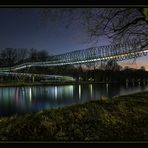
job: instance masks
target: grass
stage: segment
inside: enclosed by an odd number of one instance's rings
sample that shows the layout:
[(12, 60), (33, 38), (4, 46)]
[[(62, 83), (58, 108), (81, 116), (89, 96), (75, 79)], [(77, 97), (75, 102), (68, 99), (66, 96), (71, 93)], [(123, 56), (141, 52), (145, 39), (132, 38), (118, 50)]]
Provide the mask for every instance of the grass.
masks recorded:
[(98, 101), (92, 101), (84, 104), (76, 105), (59, 109), (51, 109), (43, 111), (28, 114), (20, 116), (4, 117), (0, 117), (0, 140), (3, 141), (147, 141), (148, 139), (148, 92), (145, 92), (132, 95), (117, 97), (111, 100), (104, 98)]

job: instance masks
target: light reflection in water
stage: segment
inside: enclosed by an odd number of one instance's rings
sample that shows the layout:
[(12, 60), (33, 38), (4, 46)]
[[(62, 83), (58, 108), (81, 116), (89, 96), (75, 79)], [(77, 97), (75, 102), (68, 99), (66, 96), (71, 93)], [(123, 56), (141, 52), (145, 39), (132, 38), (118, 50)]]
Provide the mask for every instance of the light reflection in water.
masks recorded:
[(93, 89), (92, 88), (92, 84), (89, 84), (90, 91), (90, 95), (92, 99), (92, 93)]
[(81, 98), (81, 85), (79, 85), (79, 101)]
[(33, 89), (29, 88), (29, 98), (31, 104), (32, 98), (32, 90)]
[(57, 99), (58, 91), (56, 90), (58, 90), (57, 87), (58, 86), (55, 86), (54, 91), (54, 97), (56, 101)]
[(106, 83), (106, 92), (108, 95), (108, 83)]
[(20, 104), (19, 103), (19, 98), (18, 94), (19, 96), (18, 92), (18, 88), (16, 88), (15, 94), (16, 98), (15, 96), (16, 100), (16, 105)]
[(130, 87), (129, 86), (128, 82), (126, 82), (126, 88)]
[(138, 86), (140, 87), (140, 82), (138, 82)]
[(73, 99), (74, 91), (74, 86), (72, 85), (68, 86), (67, 87), (68, 93), (67, 91), (68, 95), (67, 93), (68, 97), (70, 94), (70, 98)]
[(117, 96), (127, 94), (143, 91), (148, 90), (148, 85), (146, 84), (142, 86), (142, 82), (141, 85), (133, 86), (124, 86), (108, 84), (95, 84), (75, 85), (55, 86), (44, 86), (24, 87), (1, 87), (0, 90), (0, 115), (3, 116), (7, 116), (17, 114), (22, 114), (27, 112), (38, 111), (45, 109), (52, 108), (56, 108), (70, 105), (78, 103), (82, 103), (87, 101), (100, 99), (101, 96), (106, 96), (110, 98), (117, 95)]

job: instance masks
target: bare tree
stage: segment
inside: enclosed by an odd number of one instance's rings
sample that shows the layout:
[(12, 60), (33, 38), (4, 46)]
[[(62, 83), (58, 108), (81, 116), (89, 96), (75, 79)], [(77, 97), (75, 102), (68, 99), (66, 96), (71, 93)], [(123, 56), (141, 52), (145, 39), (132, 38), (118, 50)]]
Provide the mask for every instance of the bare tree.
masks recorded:
[(77, 26), (79, 24), (83, 31), (87, 32), (88, 33), (89, 41), (94, 41), (98, 42), (100, 36), (104, 35), (108, 37), (112, 43), (123, 42), (127, 42), (130, 38), (130, 40), (134, 39), (136, 40), (147, 41), (148, 37), (148, 8), (133, 8), (129, 7), (125, 8), (112, 8), (108, 7), (110, 8), (44, 8), (38, 9), (40, 13), (40, 17), (43, 22), (53, 22), (57, 30), (59, 24), (60, 26), (64, 24), (67, 28), (76, 24), (77, 22)]
[[(99, 36), (105, 35), (115, 43), (120, 42), (125, 42), (130, 39), (142, 40), (146, 41), (148, 38), (148, 8), (53, 8), (46, 8), (42, 10), (42, 14), (43, 18), (50, 19), (51, 21), (55, 21), (57, 25), (59, 20), (60, 23), (63, 18), (65, 21), (63, 23), (67, 22), (66, 26), (71, 25), (76, 22), (81, 24), (81, 27), (82, 25), (84, 31), (87, 31), (89, 38), (93, 40), (97, 40)], [(65, 17), (67, 20), (66, 22)]]
[[(92, 19), (94, 20), (96, 19), (91, 17), (89, 21), (91, 24), (92, 25), (88, 25), (88, 31), (92, 37), (96, 37), (100, 35), (103, 33), (109, 38), (111, 38), (113, 42), (126, 42), (130, 39), (137, 39), (146, 41), (148, 38), (148, 26), (146, 16), (143, 12), (143, 9), (135, 8), (105, 8), (100, 11), (100, 13), (96, 13), (99, 19), (94, 22), (96, 23), (93, 23)], [(92, 16), (96, 17), (95, 15)]]
[(17, 62), (20, 63), (24, 63), (27, 58), (28, 58), (29, 54), (29, 53), (28, 49), (24, 48), (20, 48), (22, 49), (17, 49)]
[(146, 69), (143, 65), (142, 67), (141, 65), (140, 70), (145, 71), (146, 71)]
[(47, 61), (49, 57), (48, 52), (46, 50), (42, 50), (37, 52), (39, 62), (40, 61)]
[(107, 70), (115, 71), (119, 71), (123, 68), (119, 65), (118, 64), (115, 60), (114, 60), (109, 60), (106, 65), (105, 68)]
[(42, 50), (38, 51), (35, 49), (31, 48), (29, 51), (29, 58), (31, 62), (40, 61), (47, 61), (49, 57), (48, 52), (46, 50)]
[(38, 61), (38, 54), (36, 49), (32, 48), (29, 50), (29, 60), (32, 62)]
[(12, 48), (4, 48), (6, 49), (2, 49), (0, 54), (1, 58), (1, 63), (4, 67), (5, 66), (11, 67), (17, 63), (17, 50)]

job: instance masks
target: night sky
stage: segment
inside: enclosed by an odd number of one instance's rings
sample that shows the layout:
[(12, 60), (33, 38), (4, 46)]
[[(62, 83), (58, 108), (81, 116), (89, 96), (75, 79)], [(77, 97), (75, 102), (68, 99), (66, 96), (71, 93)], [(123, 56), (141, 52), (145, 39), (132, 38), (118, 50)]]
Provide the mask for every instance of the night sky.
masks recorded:
[[(0, 8), (0, 40), (0, 48), (5, 48), (9, 47), (16, 48), (34, 48), (40, 50), (44, 49), (48, 51), (52, 54), (58, 54), (79, 49), (86, 48), (93, 45), (87, 44), (89, 43), (85, 43), (87, 34), (83, 31), (82, 31), (78, 24), (71, 25), (68, 29), (62, 22), (56, 26), (54, 22), (48, 21), (44, 21), (41, 15), (41, 8), (25, 8), (22, 10), (15, 8)], [(101, 38), (100, 46), (107, 43), (108, 45), (108, 41), (103, 38), (103, 43)]]
[[(76, 50), (87, 48), (91, 47), (96, 45), (89, 43), (86, 42), (87, 38), (87, 35), (77, 23), (76, 23), (70, 26), (72, 27), (66, 28), (62, 21), (61, 20), (61, 24), (55, 25), (55, 22), (50, 21), (46, 21), (42, 18), (41, 13), (41, 9), (43, 8), (25, 8), (21, 10), (17, 8), (0, 8), (0, 48), (29, 48), (27, 49), (33, 48), (39, 50), (46, 50), (51, 54), (58, 54)], [(99, 46), (110, 44), (108, 40), (108, 39), (103, 36), (102, 37), (101, 36), (97, 45)], [(140, 58), (137, 62), (138, 65), (143, 65), (143, 62), (145, 67), (148, 67), (148, 65), (146, 65), (146, 57), (144, 58)], [(126, 66), (126, 62), (124, 62), (125, 64)]]

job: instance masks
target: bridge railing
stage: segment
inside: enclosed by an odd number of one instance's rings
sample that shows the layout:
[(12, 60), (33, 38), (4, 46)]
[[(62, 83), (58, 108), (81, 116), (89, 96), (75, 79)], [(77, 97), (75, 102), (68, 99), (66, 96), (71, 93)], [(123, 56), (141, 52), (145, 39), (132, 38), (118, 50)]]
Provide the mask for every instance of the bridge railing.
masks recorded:
[(20, 69), (29, 68), (29, 67), (38, 66), (57, 66), (69, 64), (76, 64), (90, 62), (97, 61), (101, 61), (111, 59), (118, 59), (122, 60), (126, 59), (124, 57), (132, 58), (140, 56), (141, 52), (143, 52), (147, 49), (147, 45), (148, 46), (146, 42), (142, 42), (133, 40), (134, 41), (129, 41), (129, 42), (124, 44), (106, 45), (108, 46), (93, 47), (81, 50), (71, 51), (73, 52), (68, 52), (64, 54), (56, 55), (51, 58), (53, 60), (42, 62), (29, 62), (17, 65), (12, 67), (0, 68), (0, 70), (1, 72), (16, 71)]

